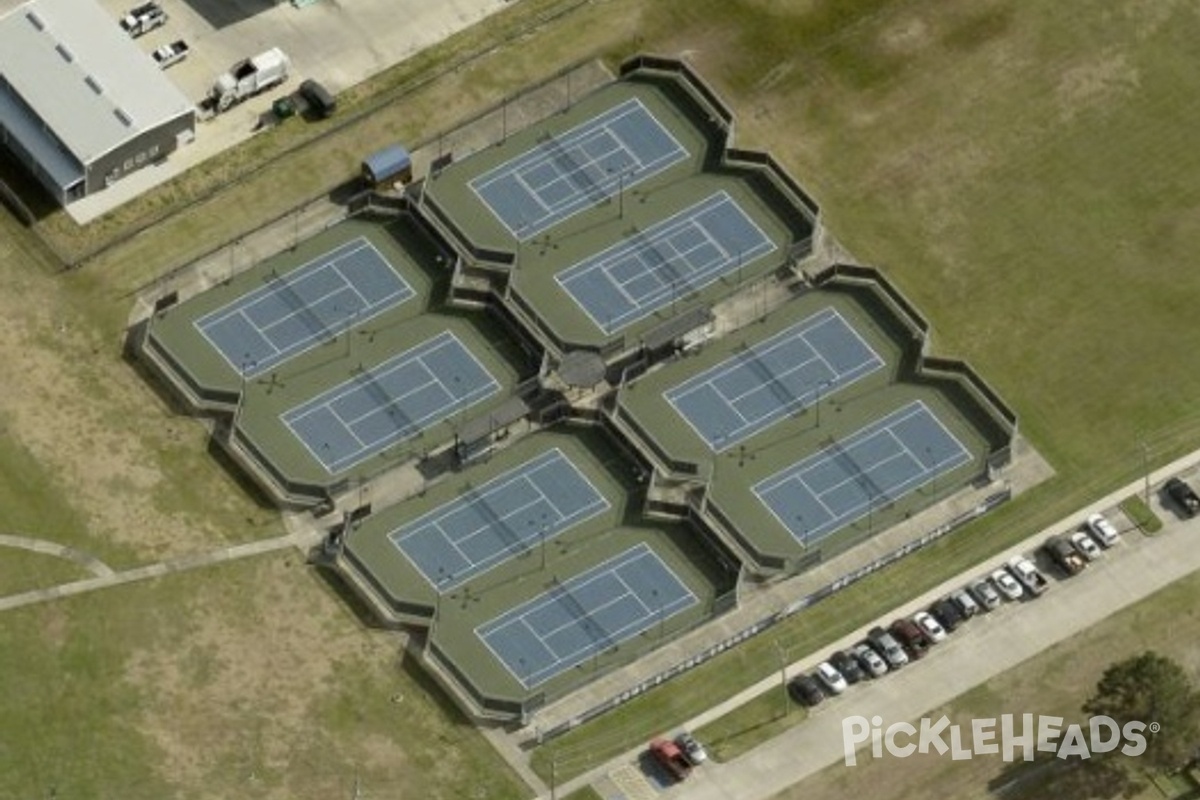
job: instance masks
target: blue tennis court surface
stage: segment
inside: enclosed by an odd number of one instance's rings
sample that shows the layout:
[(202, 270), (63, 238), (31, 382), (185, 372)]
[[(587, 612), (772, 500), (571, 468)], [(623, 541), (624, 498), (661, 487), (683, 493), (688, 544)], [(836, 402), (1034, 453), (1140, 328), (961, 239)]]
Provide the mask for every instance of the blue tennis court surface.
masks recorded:
[(571, 527), (610, 508), (609, 503), (569, 459), (556, 447), (506, 472), (394, 531), (388, 537), (438, 591), (447, 591), (505, 561), (531, 549)]
[(360, 237), (343, 245), (284, 275), (269, 278), (267, 284), (196, 320), (195, 326), (234, 369), (248, 376), (260, 374), (293, 356), (311, 349), (349, 328), (409, 299), (415, 292), (368, 239)]
[(528, 690), (695, 605), (699, 600), (667, 565), (643, 542), (476, 628), (476, 634)]
[(412, 437), (425, 428), (498, 392), (501, 386), (451, 332), (445, 332), (283, 413), (280, 418), (328, 472), (333, 473), (354, 465), (392, 444)]
[(776, 246), (728, 193), (722, 191), (557, 274), (555, 279), (605, 334), (611, 334), (669, 304), (676, 298), (704, 288), (723, 275), (775, 250)]
[(566, 132), (546, 137), (539, 145), (471, 180), (469, 185), (492, 212), (518, 240), (526, 240), (581, 211), (634, 186), (687, 157), (687, 151), (637, 98), (626, 101)]
[(754, 493), (800, 543), (810, 544), (906, 494), (942, 474), (970, 460), (971, 454), (921, 401), (916, 401), (856, 432), (849, 437), (789, 467), (754, 486)]
[(884, 362), (835, 309), (827, 308), (670, 389), (663, 395), (712, 450), (719, 452), (765, 429), (788, 414), (808, 406), (823, 393), (827, 396), (882, 367)]

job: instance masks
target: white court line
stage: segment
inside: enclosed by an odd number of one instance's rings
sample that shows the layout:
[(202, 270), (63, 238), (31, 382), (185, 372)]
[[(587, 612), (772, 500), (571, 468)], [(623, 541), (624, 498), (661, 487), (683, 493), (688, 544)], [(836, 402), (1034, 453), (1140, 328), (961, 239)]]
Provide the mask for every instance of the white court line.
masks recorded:
[[(557, 536), (577, 525), (602, 513), (611, 507), (609, 501), (578, 467), (557, 446), (502, 473), (475, 490), (471, 495), (464, 494), (389, 532), (388, 538), (414, 565), (435, 589), (447, 590), (475, 577), (510, 559), (511, 554), (507, 548), (477, 562), (463, 556), (472, 567), (451, 584), (435, 584), (431, 576), (425, 574), (405, 548), (405, 542), (419, 535), (432, 524), (436, 525), (444, 536), (448, 537), (440, 522), (464, 508), (501, 496), (520, 480), (532, 483), (529, 477), (544, 469), (568, 469), (593, 493), (588, 503), (567, 516), (558, 511), (560, 518), (553, 523), (553, 536)], [(544, 500), (557, 509), (540, 487), (536, 487), (541, 496), (528, 506)], [(456, 541), (461, 542), (476, 535), (488, 526), (482, 526)], [(500, 518), (509, 519), (513, 511)]]
[[(497, 658), (526, 689), (543, 681), (542, 676), (548, 673), (555, 675), (570, 667), (561, 666), (567, 661), (561, 657), (549, 665), (524, 676), (518, 675), (507, 661), (499, 656), (488, 642), (488, 638), (504, 630), (514, 620), (524, 620), (554, 603), (559, 603), (562, 592), (570, 593), (591, 583), (596, 579), (615, 573), (621, 568), (635, 563), (647, 557), (653, 559), (663, 575), (685, 593), (662, 606), (664, 619), (698, 602), (696, 596), (682, 579), (643, 541), (559, 585), (560, 595), (552, 595), (552, 590), (543, 593), (540, 597), (511, 609), (494, 619), (475, 628), (476, 636), (484, 642)], [(606, 632), (605, 638), (618, 645), (630, 637), (624, 635), (630, 628), (643, 623), (648, 618), (641, 618), (625, 625), (616, 631)], [(595, 651), (593, 647), (586, 647), (569, 654), (572, 659), (585, 651), (589, 654), (574, 663), (578, 663)], [(539, 641), (548, 652), (556, 655), (539, 636)], [(526, 622), (526, 627), (537, 637), (536, 632)]]
[[(724, 206), (730, 206), (741, 218), (758, 232), (760, 239), (754, 246), (741, 251), (741, 263), (745, 264), (778, 249), (776, 245), (725, 190), (723, 190), (657, 224), (635, 239), (628, 239), (596, 257), (584, 261), (556, 274), (555, 279), (604, 333), (611, 334), (630, 322), (644, 318), (667, 302), (675, 293), (674, 289), (651, 292), (639, 299), (635, 306), (610, 317), (608, 326), (600, 326), (595, 317), (579, 297), (570, 291), (566, 284), (598, 268), (611, 284), (606, 267), (614, 258), (632, 249), (645, 249), (647, 241), (655, 243), (668, 238), (691, 224), (701, 228), (698, 218), (707, 214), (722, 211)], [(694, 269), (687, 282), (688, 291), (701, 291), (728, 272), (731, 260), (705, 262), (700, 269)], [(686, 216), (681, 224), (677, 218)]]
[(529, 185), (521, 173), (514, 173), (513, 179), (530, 197), (543, 210), (543, 216), (551, 211), (551, 210), (542, 199), (538, 190)]
[[(798, 479), (823, 508), (830, 511), (821, 498), (836, 488), (857, 480), (857, 476), (851, 476), (819, 494), (804, 480), (803, 475), (815, 468), (836, 459), (840, 454), (848, 454), (849, 449), (869, 441), (881, 433), (887, 433), (896, 438), (892, 428), (919, 416), (933, 420), (943, 432), (958, 448), (957, 457), (938, 463), (950, 465), (937, 470), (925, 469), (919, 459), (913, 459), (920, 469), (916, 474), (891, 487), (880, 497), (892, 503), (923, 484), (930, 478), (955, 468), (971, 459), (971, 454), (926, 405), (919, 399), (849, 437), (854, 440), (847, 446), (844, 442), (838, 454), (829, 449), (822, 451), (820, 459), (810, 457), (757, 484), (752, 490), (760, 501), (794, 538), (795, 533), (766, 500), (766, 495), (771, 494), (791, 480)], [(830, 513), (831, 520), (806, 533), (805, 540), (818, 533), (822, 538), (837, 527), (851, 524), (862, 517), (864, 509), (870, 509), (875, 503), (874, 496), (868, 494), (868, 503), (854, 506), (840, 514)], [(879, 466), (905, 454), (898, 453), (878, 462), (874, 462), (866, 469), (858, 468), (860, 473), (869, 479), (870, 473)], [(759, 491), (763, 484), (775, 481), (769, 488)], [(868, 435), (859, 437), (863, 431), (871, 431)], [(799, 469), (805, 461), (813, 462)], [(882, 423), (886, 423), (881, 427), (871, 430)]]
[[(577, 192), (563, 201), (540, 220), (528, 220), (515, 231), (496, 208), (482, 196), (482, 192), (499, 180), (505, 179), (509, 174), (533, 164), (540, 167), (553, 158), (544, 142), (534, 147), (467, 183), (480, 201), (511, 235), (520, 239), (523, 230), (526, 237), (535, 235), (567, 220), (595, 204), (588, 195)], [(657, 134), (671, 143), (674, 147), (653, 159), (645, 161), (628, 149), (625, 154), (638, 165), (631, 174), (635, 180), (623, 182), (626, 188), (636, 186), (686, 158), (689, 154), (665, 125), (636, 98), (632, 98), (553, 138), (560, 144), (571, 143), (592, 130), (612, 130), (610, 124), (633, 114), (641, 114), (648, 119), (648, 126), (657, 130)], [(612, 187), (621, 182), (610, 178), (598, 184), (599, 190), (607, 197), (613, 196)], [(563, 171), (554, 165), (555, 172)]]
[[(646, 616), (637, 618), (612, 631), (605, 631), (604, 639), (611, 642), (615, 645), (619, 645), (638, 633), (648, 630), (661, 620), (668, 619), (697, 603), (693, 593), (684, 585), (687, 595), (664, 605), (660, 615)], [(592, 646), (579, 648), (560, 658), (554, 663), (534, 672), (531, 677), (539, 677), (548, 672), (558, 674), (602, 651), (596, 649), (597, 642), (593, 641)], [(555, 652), (553, 648), (546, 646), (543, 641), (543, 645), (548, 651)], [(608, 602), (604, 607), (613, 604)], [(559, 666), (566, 663), (566, 667)]]
[[(248, 376), (259, 375), (290, 357), (310, 350), (319, 343), (321, 336), (311, 336), (280, 349), (263, 334), (268, 326), (260, 327), (246, 314), (246, 310), (279, 293), (279, 283), (290, 280), (297, 282), (317, 274), (336, 260), (369, 248), (379, 260), (394, 276), (399, 285), (396, 290), (380, 298), (369, 307), (373, 313), (353, 317), (356, 324), (372, 319), (411, 298), (417, 293), (385, 256), (366, 237), (359, 237), (333, 249), (278, 277), (274, 281), (236, 298), (215, 311), (192, 322), (202, 335), (230, 366), (241, 373), (241, 369), (209, 335), (208, 328), (219, 324), (236, 312), (240, 312), (245, 321), (274, 352), (268, 358), (260, 359), (252, 372), (247, 372)], [(334, 294), (327, 292), (318, 302)], [(245, 301), (257, 295), (262, 295), (249, 302)], [(223, 313), (218, 319), (214, 316)]]
[(463, 552), (459, 546), (459, 542), (450, 537), (442, 526), (440, 518), (437, 520), (433, 520), (430, 524), (435, 528), (437, 533), (446, 543), (450, 545), (462, 560), (462, 561), (468, 565), (467, 569), (470, 570), (475, 565), (472, 559), (467, 556), (465, 552)]
[[(384, 377), (411, 363), (418, 362), (429, 371), (423, 359), (425, 355), (456, 344), (460, 352), (465, 352), (488, 379), (487, 383), (457, 399), (448, 412), (444, 406), (413, 420), (410, 430), (397, 430), (362, 449), (327, 462), (314, 454), (327, 471), (334, 472), (360, 460), (368, 453), (390, 445), (396, 441), (408, 438), (426, 422), (439, 413), (443, 418), (475, 403), (479, 396), (491, 395), (500, 385), (451, 331), (446, 331), (395, 357), (385, 370), (368, 372), (368, 379), (378, 382)], [(320, 408), (328, 408), (351, 393), (366, 390), (357, 376), (344, 382), (324, 395), (320, 395), (282, 413), (280, 417), (298, 439), (305, 440), (296, 431), (293, 423), (306, 418)], [(388, 409), (390, 405), (375, 409), (373, 413)], [(409, 397), (412, 392), (406, 392), (402, 397)]]
[[(388, 537), (396, 544), (405, 541), (426, 525), (429, 518), (442, 518), (456, 512), (460, 507), (468, 507), (478, 499), (489, 497), (504, 490), (515, 482), (524, 478), (526, 469), (539, 468), (545, 465), (536, 463), (545, 459), (549, 462), (556, 462), (567, 459), (559, 448), (555, 447), (542, 453), (495, 476), (481, 486), (470, 490), (389, 532)], [(396, 535), (409, 530), (397, 539)]]

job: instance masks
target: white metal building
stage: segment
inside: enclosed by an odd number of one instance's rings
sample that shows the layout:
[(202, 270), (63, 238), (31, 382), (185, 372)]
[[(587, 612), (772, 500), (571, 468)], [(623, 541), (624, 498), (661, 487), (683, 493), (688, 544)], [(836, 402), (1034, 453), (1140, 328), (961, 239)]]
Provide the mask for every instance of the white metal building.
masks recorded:
[(23, 162), (52, 195), (65, 205), (103, 188), (127, 174), (161, 159), (195, 134), (195, 108), (154, 63), (121, 29), (118, 22), (93, 0), (31, 0), (0, 19), (0, 144)]

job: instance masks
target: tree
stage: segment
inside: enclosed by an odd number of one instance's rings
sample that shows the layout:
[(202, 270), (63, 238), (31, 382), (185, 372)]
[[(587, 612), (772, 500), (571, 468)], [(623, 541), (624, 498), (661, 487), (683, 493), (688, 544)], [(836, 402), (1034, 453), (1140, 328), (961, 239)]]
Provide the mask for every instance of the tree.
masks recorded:
[(1174, 661), (1149, 650), (1137, 656), (1110, 666), (1101, 677), (1095, 693), (1082, 707), (1086, 714), (1109, 716), (1122, 726), (1131, 721), (1158, 724), (1157, 732), (1146, 731), (1147, 750), (1139, 760), (1145, 766), (1175, 770), (1190, 762), (1200, 740), (1200, 698), (1184, 668)]

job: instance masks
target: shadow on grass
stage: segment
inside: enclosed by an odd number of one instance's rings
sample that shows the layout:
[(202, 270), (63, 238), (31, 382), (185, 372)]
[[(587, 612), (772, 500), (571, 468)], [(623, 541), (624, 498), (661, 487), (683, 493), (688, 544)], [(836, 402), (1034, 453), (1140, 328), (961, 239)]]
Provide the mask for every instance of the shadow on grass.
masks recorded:
[(313, 567), (312, 572), (316, 577), (320, 585), (337, 599), (343, 607), (349, 611), (363, 628), (373, 630), (386, 630), (389, 626), (383, 625), (370, 607), (353, 588), (349, 586), (339, 572), (328, 566), (318, 564)]
[(1136, 797), (1148, 787), (1144, 782), (1131, 776), (1130, 770), (1122, 768), (1121, 764), (1111, 757), (1093, 757), (1085, 761), (1077, 759), (1062, 760), (1049, 753), (1038, 752), (1034, 761), (1016, 761), (1008, 765), (995, 777), (988, 782), (988, 789), (993, 795), (1010, 800), (1110, 800)]

